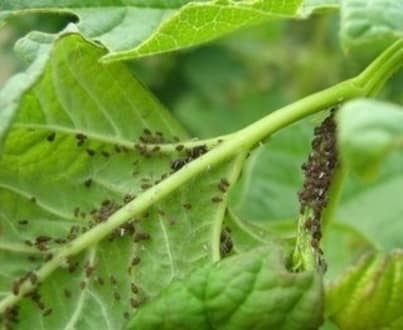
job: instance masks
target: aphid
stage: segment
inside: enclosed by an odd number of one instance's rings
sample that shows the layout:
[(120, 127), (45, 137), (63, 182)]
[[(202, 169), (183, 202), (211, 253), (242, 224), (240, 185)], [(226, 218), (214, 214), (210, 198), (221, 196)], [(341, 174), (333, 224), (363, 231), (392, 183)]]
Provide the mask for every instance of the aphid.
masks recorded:
[(187, 159), (185, 158), (181, 158), (174, 160), (171, 162), (171, 166), (170, 166), (173, 171), (177, 171), (187, 164)]
[(29, 246), (33, 246), (34, 244), (29, 240), (25, 240), (24, 243), (25, 245)]
[(88, 188), (91, 186), (93, 181), (91, 180), (93, 179), (86, 179), (88, 180), (84, 181), (84, 185)]
[(144, 190), (146, 190), (152, 187), (152, 185), (150, 184), (145, 183), (141, 185), (141, 188)]
[(109, 158), (110, 156), (109, 152), (105, 151), (103, 151), (101, 152), (102, 156), (104, 156), (105, 158)]
[(29, 272), (29, 273), (28, 277), (32, 284), (36, 284), (38, 281), (38, 276), (33, 272)]
[(71, 291), (67, 289), (64, 289), (64, 292), (63, 290), (65, 298), (70, 298), (71, 296)]
[(119, 293), (118, 292), (114, 292), (114, 299), (117, 301), (119, 301), (121, 297)]
[(51, 132), (47, 137), (47, 141), (52, 142), (55, 140), (56, 134), (55, 132)]
[(184, 206), (183, 207), (188, 210), (192, 209), (192, 205), (190, 203), (186, 203), (182, 205)]
[(30, 200), (32, 203), (36, 203), (36, 198), (32, 196), (30, 199)]
[(117, 153), (119, 153), (123, 150), (117, 145), (114, 145), (114, 148)]
[(20, 225), (26, 225), (30, 222), (29, 221), (25, 219), (23, 220), (19, 220), (18, 223)]
[(87, 136), (86, 135), (81, 133), (77, 133), (76, 135), (76, 139), (79, 140), (83, 140), (87, 139)]
[(17, 296), (19, 293), (21, 283), (20, 280), (17, 280), (13, 282), (12, 287), (12, 291), (15, 296)]
[(74, 217), (79, 217), (80, 213), (80, 208), (78, 207), (77, 206), (74, 210)]
[(64, 239), (58, 238), (53, 241), (57, 244), (65, 244), (67, 241)]
[(145, 135), (151, 135), (152, 134), (150, 130), (146, 128), (143, 130), (143, 131)]
[(44, 318), (45, 317), (51, 314), (53, 310), (50, 308), (46, 309), (43, 313)]
[(94, 156), (96, 152), (92, 149), (86, 149), (87, 154), (91, 157)]
[(41, 235), (37, 237), (35, 243), (38, 244), (42, 243), (46, 243), (52, 240), (53, 239), (49, 236), (45, 235)]
[(182, 145), (177, 145), (175, 149), (179, 152), (183, 150), (184, 149), (184, 145), (180, 144)]
[(220, 183), (217, 185), (217, 186), (219, 190), (223, 193), (227, 192), (226, 191), (226, 186), (225, 186)]
[(110, 281), (112, 285), (117, 285), (117, 281), (115, 277), (112, 275), (110, 277)]
[(131, 290), (133, 294), (137, 294), (139, 291), (137, 286), (133, 283), (131, 283)]
[(304, 226), (304, 228), (307, 230), (311, 230), (312, 228), (312, 227), (314, 220), (313, 218), (309, 218), (305, 221)]
[(131, 303), (132, 308), (138, 308), (140, 306), (140, 302), (136, 299), (135, 298), (131, 298), (130, 301), (130, 305)]
[(138, 242), (144, 240), (150, 240), (151, 238), (150, 234), (149, 233), (145, 233), (139, 232), (140, 233), (136, 233), (134, 237), (134, 242)]
[(104, 281), (102, 277), (98, 277), (97, 279), (97, 283), (102, 286), (104, 285)]
[(133, 266), (137, 265), (141, 262), (141, 258), (139, 256), (135, 256), (135, 258), (134, 256), (131, 262), (132, 267)]
[(314, 248), (318, 248), (319, 246), (319, 241), (317, 239), (313, 238), (311, 241), (311, 246)]
[(208, 150), (206, 145), (199, 145), (194, 147), (187, 152), (188, 155), (192, 160), (197, 158), (206, 153)]
[(224, 200), (220, 197), (216, 196), (212, 198), (211, 197), (211, 201), (214, 203), (218, 203)]
[(156, 146), (150, 151), (155, 152), (161, 151), (159, 150), (161, 149), (160, 146)]
[(87, 277), (91, 277), (95, 270), (95, 266), (87, 265), (85, 269), (85, 272)]
[(226, 178), (221, 178), (220, 183), (224, 186), (229, 187), (230, 183), (229, 182)]
[(80, 289), (83, 290), (86, 286), (86, 281), (81, 281), (80, 284)]
[(126, 204), (133, 200), (134, 198), (134, 196), (129, 194), (126, 194), (123, 199), (124, 203), (126, 203)]
[(130, 319), (130, 315), (129, 312), (126, 311), (126, 313), (125, 311), (123, 315), (126, 320)]

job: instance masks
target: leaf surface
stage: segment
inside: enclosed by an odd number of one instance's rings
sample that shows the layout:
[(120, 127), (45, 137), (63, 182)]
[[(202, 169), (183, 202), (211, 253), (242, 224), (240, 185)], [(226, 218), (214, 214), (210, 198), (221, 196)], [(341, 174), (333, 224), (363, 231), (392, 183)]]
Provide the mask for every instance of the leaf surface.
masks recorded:
[(373, 254), (365, 257), (354, 267), (349, 270), (338, 280), (331, 285), (327, 291), (326, 304), (326, 313), (340, 328), (348, 330), (353, 329), (384, 330), (388, 329), (395, 330), (401, 329), (403, 325), (403, 316), (401, 307), (403, 303), (403, 280), (402, 276), (403, 266), (403, 255), (402, 250), (396, 250), (386, 255), (378, 254)]
[[(68, 246), (74, 238), (103, 222), (112, 213), (171, 173), (171, 161), (185, 155), (185, 151), (176, 151), (177, 141), (187, 141), (187, 134), (165, 109), (132, 75), (125, 64), (101, 65), (98, 60), (106, 51), (87, 42), (78, 34), (66, 32), (49, 47), (44, 36), (32, 35), (22, 43), (28, 57), (33, 56), (29, 51), (39, 50), (39, 60), (34, 60), (26, 74), (10, 82), (15, 87), (4, 90), (16, 92), (5, 99), (5, 110), (9, 115), (9, 127), (3, 126), (4, 141), (3, 152), (0, 159), (0, 220), (1, 225), (0, 248), (0, 300), (19, 288), (16, 283), (29, 272), (46, 263), (52, 254)], [(175, 278), (180, 277), (195, 267), (211, 263), (220, 254), (220, 232), (226, 206), (226, 195), (216, 187), (223, 177), (232, 182), (236, 179), (243, 161), (242, 156), (236, 161), (228, 161), (195, 178), (171, 195), (109, 235), (107, 239), (95, 245), (89, 245), (85, 251), (64, 261), (63, 266), (45, 279), (38, 290), (39, 298), (23, 298), (19, 305), (19, 322), (15, 325), (15, 329), (69, 329), (121, 329), (143, 300), (150, 300)], [(213, 197), (223, 198), (218, 204), (211, 201)], [(10, 324), (10, 318), (5, 318), (2, 323)]]
[(370, 1), (364, 0), (341, 0), (341, 26), (340, 35), (343, 46), (349, 51), (356, 49), (361, 50), (367, 49), (367, 53), (376, 53), (385, 48), (394, 41), (403, 36), (403, 4), (401, 1), (389, 0), (374, 0)]
[(146, 330), (157, 329), (167, 330), (174, 329), (220, 329), (276, 329), (317, 329), (321, 323), (322, 304), (321, 281), (319, 276), (312, 273), (291, 273), (285, 268), (286, 258), (283, 251), (273, 244), (240, 255), (227, 258), (215, 264), (206, 266), (193, 272), (184, 280), (174, 282), (154, 301), (143, 307), (130, 323), (129, 329), (142, 329)]
[(378, 172), (382, 161), (389, 153), (395, 149), (403, 146), (403, 108), (382, 102), (366, 100), (358, 100), (348, 103), (341, 109), (338, 115), (339, 131), (338, 129), (340, 151), (344, 161), (354, 172), (362, 177), (373, 177)]
[(101, 42), (108, 49), (109, 53), (103, 57), (104, 61), (113, 61), (132, 58), (170, 51), (201, 44), (236, 30), (241, 27), (258, 23), (268, 19), (287, 17), (295, 17), (302, 0), (297, 0), (215, 1), (190, 2), (185, 0), (162, 1), (154, 0), (150, 1), (134, 0), (128, 1), (104, 0), (95, 4), (89, 1), (79, 1), (67, 0), (55, 2), (51, 1), (5, 1), (0, 8), (0, 23), (13, 16), (33, 12), (64, 13), (73, 14), (79, 18), (78, 29), (88, 39)]

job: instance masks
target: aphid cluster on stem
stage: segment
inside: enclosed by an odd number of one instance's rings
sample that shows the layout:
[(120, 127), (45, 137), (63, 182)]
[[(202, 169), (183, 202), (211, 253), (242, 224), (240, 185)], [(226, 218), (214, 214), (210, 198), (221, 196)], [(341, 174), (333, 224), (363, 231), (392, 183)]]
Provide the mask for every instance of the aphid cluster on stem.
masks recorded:
[[(202, 155), (206, 153), (208, 149), (206, 145), (199, 145), (190, 149), (186, 149), (186, 156), (181, 158), (176, 159), (171, 162), (171, 169), (175, 172), (177, 171), (190, 162), (198, 158)], [(180, 144), (176, 149), (179, 151), (184, 149), (183, 146), (178, 150), (179, 149), (177, 148), (181, 146)]]
[[(302, 166), (305, 176), (303, 188), (298, 194), (301, 207), (300, 214), (309, 214), (304, 225), (304, 229), (308, 231), (312, 234), (311, 241), (311, 246), (318, 251), (319, 256), (324, 253), (319, 246), (320, 240), (322, 236), (321, 227), (321, 216), (323, 211), (327, 205), (328, 201), (328, 194), (333, 174), (338, 162), (336, 142), (336, 124), (334, 120), (334, 115), (335, 109), (332, 109), (330, 114), (319, 126), (314, 129), (314, 137), (312, 141), (312, 150), (306, 162)], [(322, 257), (319, 257), (318, 262), (320, 267), (325, 270), (326, 266)]]

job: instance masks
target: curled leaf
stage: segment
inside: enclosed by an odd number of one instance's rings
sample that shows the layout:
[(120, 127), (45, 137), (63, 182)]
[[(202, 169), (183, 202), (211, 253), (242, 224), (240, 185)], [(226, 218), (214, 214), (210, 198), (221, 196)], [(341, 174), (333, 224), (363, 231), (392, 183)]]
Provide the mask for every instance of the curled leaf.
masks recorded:
[(359, 263), (336, 282), (330, 285), (327, 294), (326, 304), (327, 314), (332, 320), (336, 322), (341, 329), (348, 330), (352, 329), (357, 330), (363, 329), (368, 330), (398, 330), (403, 328), (403, 313), (402, 309), (403, 303), (403, 250), (396, 250), (386, 255), (374, 254), (368, 255), (362, 259)]

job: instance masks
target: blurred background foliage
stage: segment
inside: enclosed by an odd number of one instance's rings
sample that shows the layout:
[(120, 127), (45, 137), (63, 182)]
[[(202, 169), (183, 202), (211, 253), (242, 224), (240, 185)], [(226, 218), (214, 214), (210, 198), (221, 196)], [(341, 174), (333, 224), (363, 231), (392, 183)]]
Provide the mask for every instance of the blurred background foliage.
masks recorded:
[[(195, 137), (204, 138), (230, 133), (289, 103), (355, 75), (367, 65), (371, 59), (364, 52), (354, 57), (342, 51), (339, 41), (339, 17), (336, 13), (313, 17), (305, 21), (276, 21), (243, 30), (204, 46), (128, 62), (134, 74), (172, 111), (174, 115)], [(389, 250), (396, 247), (403, 247), (403, 204), (399, 200), (403, 183), (403, 155), (395, 154), (385, 162), (378, 178), (371, 182), (362, 182), (348, 175), (341, 200), (334, 220), (329, 227), (324, 244), (329, 267), (326, 278), (331, 281), (347, 266), (368, 250)], [(302, 184), (301, 165), (309, 153), (312, 128), (319, 123), (323, 115), (317, 115), (281, 131), (251, 153), (240, 181), (233, 191), (230, 207), (242, 219), (257, 222), (271, 230), (274, 235), (291, 236), (295, 230), (295, 220), (298, 213), (297, 192)], [(0, 30), (0, 88), (9, 77), (24, 66), (13, 53), (13, 45), (18, 38), (33, 30), (52, 32), (62, 29), (73, 17), (49, 15), (34, 15), (15, 19)], [(401, 89), (403, 78), (401, 74), (393, 78), (382, 91), (378, 98), (402, 104), (403, 94)]]

